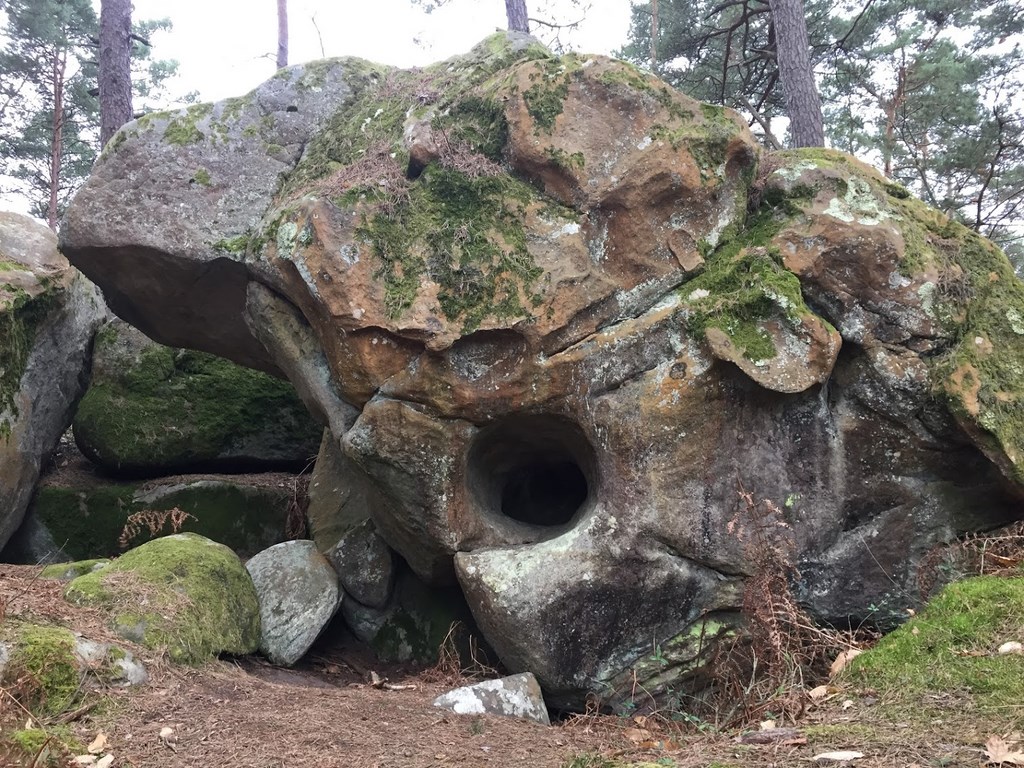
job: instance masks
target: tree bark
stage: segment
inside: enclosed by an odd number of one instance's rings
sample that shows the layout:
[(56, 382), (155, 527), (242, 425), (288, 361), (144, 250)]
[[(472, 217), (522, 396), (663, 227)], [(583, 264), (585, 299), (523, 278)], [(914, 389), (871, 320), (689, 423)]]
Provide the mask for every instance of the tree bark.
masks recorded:
[(821, 104), (810, 59), (810, 49), (803, 4), (803, 0), (769, 0), (776, 39), (777, 57), (780, 76), (784, 91), (790, 124), (789, 129), (791, 145), (795, 147), (824, 147), (824, 134)]
[(285, 68), (288, 64), (288, 19), (287, 0), (277, 0), (278, 20), (278, 37), (276, 65), (278, 69)]
[(64, 93), (67, 58), (66, 50), (54, 49), (51, 60), (50, 84), (52, 89), (53, 105), (49, 177), (49, 197), (47, 205), (47, 223), (51, 230), (57, 231), (58, 221), (58, 208), (61, 167), (63, 151)]
[(505, 0), (507, 18), (509, 31), (513, 31), (525, 33), (529, 34), (529, 28), (528, 13), (526, 5), (526, 0)]
[(650, 67), (652, 74), (657, 71), (658, 56), (657, 55), (657, 42), (659, 27), (659, 15), (658, 0), (651, 0), (651, 36), (650, 59)]
[(100, 146), (104, 146), (122, 125), (132, 119), (131, 48), (131, 0), (102, 0), (100, 20), (99, 71), (99, 90), (101, 123)]

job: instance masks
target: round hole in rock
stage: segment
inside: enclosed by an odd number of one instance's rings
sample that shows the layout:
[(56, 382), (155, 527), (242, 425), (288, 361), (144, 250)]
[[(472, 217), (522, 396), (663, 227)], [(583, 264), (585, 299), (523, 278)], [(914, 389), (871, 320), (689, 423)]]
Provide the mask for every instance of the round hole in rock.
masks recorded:
[(474, 440), (468, 455), (468, 480), (472, 494), (487, 514), (510, 519), (533, 526), (563, 526), (571, 522), (590, 503), (595, 485), (594, 452), (582, 431), (575, 423), (559, 417), (530, 415), (512, 417), (481, 431)]

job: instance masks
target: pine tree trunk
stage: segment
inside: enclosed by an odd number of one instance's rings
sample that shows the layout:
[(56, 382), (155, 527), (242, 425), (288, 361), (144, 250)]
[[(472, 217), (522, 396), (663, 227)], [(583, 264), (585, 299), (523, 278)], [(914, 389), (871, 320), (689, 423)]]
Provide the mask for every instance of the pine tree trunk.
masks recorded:
[(55, 50), (51, 60), (51, 89), (53, 97), (53, 109), (50, 154), (49, 185), (49, 197), (47, 207), (47, 224), (55, 232), (58, 224), (58, 207), (63, 146), (64, 92), (67, 51)]
[(505, 0), (506, 10), (508, 25), (508, 30), (525, 33), (529, 34), (529, 29), (528, 14), (526, 4), (526, 0)]
[(790, 143), (796, 147), (824, 147), (824, 133), (821, 106), (810, 58), (809, 42), (804, 13), (803, 0), (770, 0), (771, 13), (776, 35), (779, 72), (786, 98), (787, 110), (790, 121)]
[(104, 146), (120, 127), (132, 119), (131, 48), (131, 0), (102, 0), (100, 19), (99, 78), (100, 115), (101, 119), (100, 146)]
[(651, 37), (650, 60), (650, 66), (651, 72), (656, 72), (658, 59), (657, 54), (657, 42), (659, 26), (659, 15), (658, 0), (651, 0)]
[(278, 69), (285, 68), (288, 64), (288, 19), (287, 0), (277, 0), (278, 18), (278, 39), (276, 63)]

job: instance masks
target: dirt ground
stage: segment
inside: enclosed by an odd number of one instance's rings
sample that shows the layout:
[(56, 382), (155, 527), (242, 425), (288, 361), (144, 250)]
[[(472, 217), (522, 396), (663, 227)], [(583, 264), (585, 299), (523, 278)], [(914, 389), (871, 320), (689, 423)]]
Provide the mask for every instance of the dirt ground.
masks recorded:
[[(361, 768), (440, 768), (444, 766), (522, 766), (530, 768), (617, 768), (630, 765), (721, 768), (817, 765), (892, 766), (983, 766), (985, 740), (995, 732), (1009, 740), (1024, 739), (1024, 707), (993, 719), (989, 713), (974, 712), (968, 697), (943, 693), (924, 703), (930, 714), (923, 721), (918, 711), (907, 711), (905, 719), (869, 690), (830, 689), (826, 698), (809, 704), (798, 720), (766, 736), (756, 730), (722, 732), (692, 723), (592, 715), (572, 715), (549, 727), (507, 718), (456, 715), (431, 706), (435, 696), (466, 681), (438, 670), (378, 666), (366, 649), (349, 640), (317, 646), (295, 670), (278, 669), (255, 657), (218, 660), (196, 669), (173, 666), (160, 655), (113, 636), (100, 612), (65, 603), (60, 582), (38, 579), (38, 567), (0, 565), (0, 623), (25, 621), (69, 627), (91, 639), (117, 642), (143, 660), (151, 679), (136, 688), (106, 688), (84, 691), (80, 705), (69, 715), (41, 723), (44, 728), (65, 724), (84, 746), (103, 731), (114, 768), (221, 766), (233, 768), (356, 767)], [(13, 729), (24, 727), (27, 716), (7, 690), (0, 690), (0, 740)], [(855, 750), (863, 756), (842, 762), (813, 758), (834, 750)], [(371, 671), (386, 678), (396, 689), (376, 688), (369, 684)], [(33, 765), (33, 759), (17, 758), (0, 754), (0, 764)]]

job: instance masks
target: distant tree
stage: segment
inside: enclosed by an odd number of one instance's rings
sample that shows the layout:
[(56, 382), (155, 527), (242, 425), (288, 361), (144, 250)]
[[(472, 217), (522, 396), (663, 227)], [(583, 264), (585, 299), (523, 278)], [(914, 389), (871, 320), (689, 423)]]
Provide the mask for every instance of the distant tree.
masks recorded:
[[(508, 30), (529, 33), (529, 16), (525, 0), (505, 0), (506, 17)], [(413, 4), (423, 8), (425, 12), (430, 13), (437, 8), (446, 5), (450, 0), (412, 0)]]
[(277, 49), (276, 65), (278, 69), (285, 68), (288, 64), (289, 53), (288, 28), (288, 15), (287, 0), (277, 0), (278, 26)]
[(96, 152), (85, 138), (89, 128), (89, 116), (97, 111), (96, 99), (89, 94), (89, 86), (95, 78), (95, 65), (91, 45), (99, 24), (89, 0), (10, 0), (5, 3), (7, 44), (0, 53), (0, 78), (7, 83), (4, 90), (16, 90), (22, 97), (18, 104), (8, 106), (5, 123), (5, 171), (34, 192), (33, 213), (46, 220), (52, 230), (56, 228), (62, 204), (70, 191), (63, 180), (71, 176), (82, 177), (90, 168)]
[[(98, 151), (101, 123), (98, 52), (100, 44), (100, 24), (90, 0), (6, 0), (2, 3), (4, 28), (0, 29), (0, 158), (0, 189), (27, 197), (31, 212), (55, 229), (70, 196), (90, 171)], [(158, 92), (160, 83), (176, 71), (176, 62), (149, 61), (148, 32), (169, 27), (168, 21), (150, 21), (136, 26), (131, 34), (134, 94), (151, 98)]]
[(131, 17), (132, 7), (131, 0), (102, 0), (100, 17), (99, 56), (100, 146), (104, 146), (119, 128), (133, 118), (131, 73), (132, 31)]

